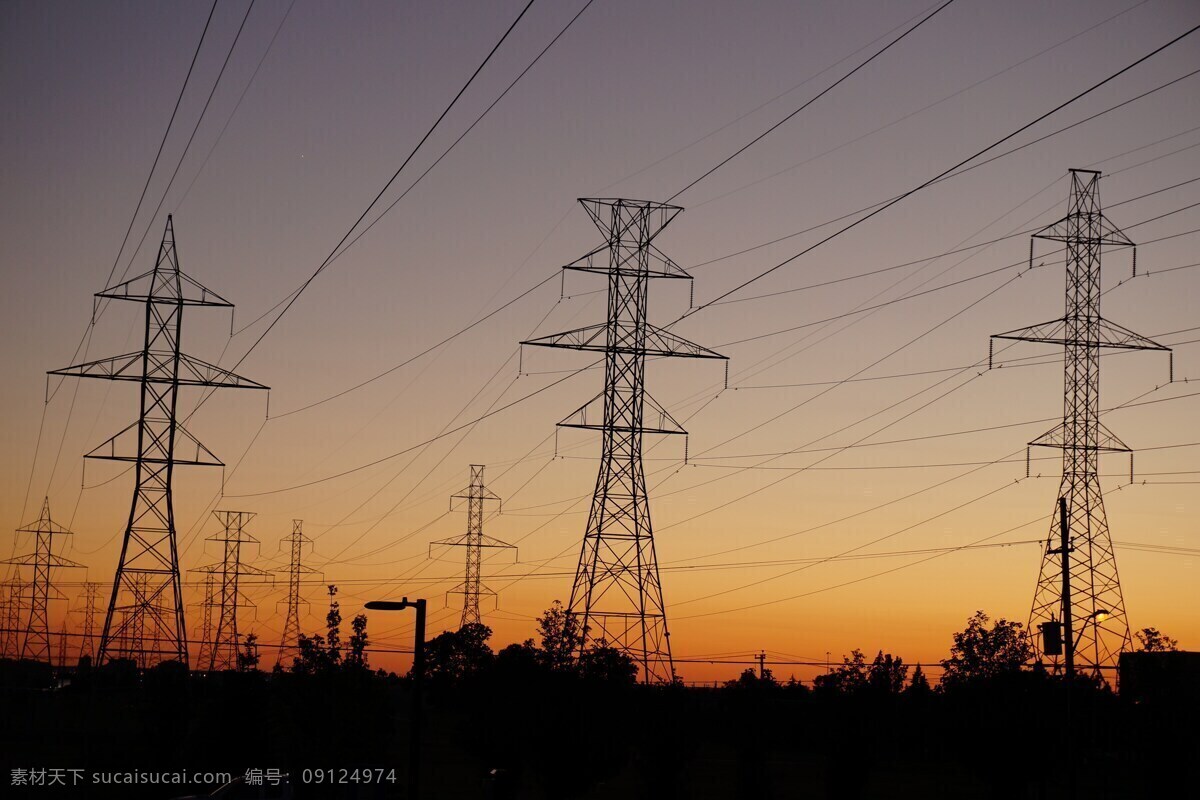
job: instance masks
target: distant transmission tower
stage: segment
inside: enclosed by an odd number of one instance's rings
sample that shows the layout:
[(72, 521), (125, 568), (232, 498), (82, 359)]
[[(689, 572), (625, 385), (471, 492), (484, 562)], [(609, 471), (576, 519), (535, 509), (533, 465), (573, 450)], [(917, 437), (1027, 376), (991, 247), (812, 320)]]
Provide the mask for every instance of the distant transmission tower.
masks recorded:
[(605, 353), (605, 386), (602, 392), (559, 425), (603, 431), (601, 462), (568, 609), (580, 618), (589, 639), (602, 640), (630, 655), (640, 667), (644, 682), (671, 682), (674, 676), (662, 589), (656, 559), (642, 459), (642, 433), (684, 434), (682, 427), (645, 392), (645, 357), (725, 358), (647, 322), (648, 283), (651, 278), (688, 279), (692, 277), (654, 247), (652, 240), (683, 209), (661, 203), (620, 199), (580, 199), (581, 204), (605, 238), (605, 243), (565, 268), (608, 275), (607, 322), (522, 343)]
[(281, 541), (281, 546), (286, 545), (290, 552), (289, 565), (286, 569), (288, 576), (288, 590), (286, 619), (276, 664), (281, 666), (290, 658), (294, 658), (298, 652), (298, 644), (300, 632), (299, 611), (301, 605), (309, 605), (308, 601), (302, 598), (300, 594), (301, 575), (317, 571), (302, 565), (303, 550), (306, 545), (311, 544), (311, 540), (302, 533), (303, 521), (298, 519), (293, 521), (292, 533)]
[[(1066, 309), (1063, 318), (997, 335), (996, 338), (1064, 345), (1064, 422), (1029, 444), (1063, 450), (1063, 475), (1030, 616), (1030, 632), (1047, 623), (1061, 624), (1069, 636), (1064, 644), (1075, 657), (1075, 663), (1097, 675), (1100, 669), (1115, 666), (1119, 653), (1132, 642), (1098, 475), (1099, 453), (1131, 451), (1099, 419), (1099, 358), (1101, 348), (1167, 351), (1165, 347), (1103, 318), (1100, 313), (1102, 247), (1135, 245), (1102, 214), (1098, 190), (1100, 172), (1071, 169), (1069, 214), (1063, 219), (1034, 234), (1033, 238), (1064, 242), (1066, 249)], [(1043, 653), (1043, 642), (1034, 636), (1038, 656), (1052, 655), (1056, 671), (1060, 665), (1056, 655)], [(1067, 519), (1067, 536), (1063, 536), (1061, 518)], [(1060, 515), (1060, 504), (1065, 502), (1066, 512)]]
[(222, 565), (215, 564), (202, 567), (195, 570), (204, 574), (203, 597), (199, 604), (201, 609), (201, 627), (198, 639), (199, 648), (196, 663), (203, 669), (212, 662), (213, 644), (213, 629), (212, 625), (213, 611), (216, 604), (216, 574), (222, 569)]
[(2, 592), (2, 599), (0, 603), (3, 613), (3, 630), (0, 634), (0, 656), (8, 658), (20, 658), (20, 652), (21, 598), (23, 590), (19, 575), (3, 584), (0, 588)]
[(95, 635), (96, 631), (95, 620), (98, 610), (98, 601), (100, 584), (93, 582), (86, 582), (83, 587), (83, 607), (74, 611), (83, 615), (83, 629), (80, 646), (79, 657), (81, 661), (85, 656), (91, 660), (95, 659)]
[(470, 465), (470, 486), (451, 497), (453, 510), (453, 500), (465, 500), (467, 504), (467, 532), (459, 536), (432, 542), (434, 546), (463, 546), (466, 552), (464, 581), (449, 592), (463, 594), (463, 606), (460, 627), (481, 623), (480, 595), (495, 596), (494, 592), (481, 583), (482, 552), (484, 548), (512, 548), (513, 546), (483, 534), (484, 504), (489, 501), (501, 502), (499, 498), (484, 486), (484, 465)]
[(67, 619), (64, 617), (59, 637), (58, 666), (61, 670), (67, 668), (67, 654), (68, 630)]
[(29, 533), (34, 535), (34, 552), (1, 563), (32, 567), (32, 580), (28, 585), (28, 605), (18, 602), (18, 614), (28, 608), (28, 616), (19, 620), (20, 658), (52, 663), (51, 636), (49, 625), (49, 601), (63, 596), (52, 587), (51, 570), (57, 568), (79, 568), (83, 565), (54, 554), (54, 537), (72, 535), (69, 531), (51, 520), (49, 501), (45, 498), (39, 519), (17, 530), (18, 533)]
[[(182, 465), (222, 466), (220, 461), (178, 422), (177, 401), (180, 386), (247, 388), (268, 388), (180, 352), (181, 324), (184, 306), (229, 307), (233, 305), (180, 271), (173, 231), (173, 220), (169, 217), (154, 269), (96, 294), (98, 298), (142, 302), (145, 307), (144, 348), (136, 352), (56, 370), (49, 374), (139, 382), (141, 399), (139, 419), (91, 452), (86, 457), (135, 462), (135, 488), (100, 644), (98, 662), (109, 660), (115, 642), (125, 638), (122, 626), (131, 624), (143, 630), (150, 623), (152, 649), (144, 653), (143, 662), (149, 664), (175, 659), (186, 666), (188, 659), (172, 494), (173, 468)], [(147, 599), (139, 603), (134, 589), (140, 575), (146, 579)], [(141, 616), (144, 609), (155, 610), (149, 621)]]
[(251, 604), (240, 592), (239, 582), (242, 575), (270, 575), (266, 571), (242, 563), (242, 545), (247, 544), (257, 544), (258, 540), (249, 534), (244, 528), (255, 515), (251, 512), (218, 510), (212, 513), (222, 523), (223, 531), (209, 538), (224, 545), (224, 558), (218, 569), (220, 577), (219, 598), (219, 612), (213, 635), (210, 659), (208, 663), (200, 662), (200, 668), (211, 670), (237, 670), (240, 641), (238, 631), (238, 607)]

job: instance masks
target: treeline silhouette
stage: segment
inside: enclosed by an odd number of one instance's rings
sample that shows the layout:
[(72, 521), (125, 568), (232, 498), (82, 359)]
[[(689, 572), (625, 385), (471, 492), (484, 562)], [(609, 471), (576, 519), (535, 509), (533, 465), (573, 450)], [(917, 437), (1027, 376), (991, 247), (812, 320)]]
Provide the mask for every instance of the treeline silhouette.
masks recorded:
[[(1029, 667), (1031, 647), (1022, 625), (977, 612), (953, 638), (938, 682), (881, 649), (873, 659), (856, 649), (810, 684), (751, 669), (719, 688), (641, 685), (633, 660), (598, 641), (579, 651), (584, 638), (576, 620), (557, 603), (541, 616), (533, 638), (493, 651), (486, 625), (468, 625), (429, 639), (424, 694), (423, 797), (432, 798), (916, 798), (1133, 798), (1181, 781), (1195, 785), (1200, 757), (1196, 725), (1197, 692), (1134, 701), (1088, 675), (1070, 685), (1047, 670)], [(305, 769), (382, 768), (395, 771), (396, 783), (382, 786), (298, 784), (294, 797), (404, 797), (413, 680), (370, 668), (366, 617), (356, 618), (344, 647), (335, 606), (323, 634), (313, 634), (291, 670), (255, 670), (256, 654), (247, 646), (239, 671), (200, 674), (170, 662), (140, 673), (129, 661), (81, 667), (60, 687), (48, 665), (0, 661), (1, 690), (8, 724), (2, 726), (4, 769), (37, 767), (218, 770), (279, 769), (299, 778)], [(134, 787), (122, 797), (172, 797), (213, 787)], [(1175, 642), (1152, 628), (1138, 636), (1143, 650), (1171, 650)]]

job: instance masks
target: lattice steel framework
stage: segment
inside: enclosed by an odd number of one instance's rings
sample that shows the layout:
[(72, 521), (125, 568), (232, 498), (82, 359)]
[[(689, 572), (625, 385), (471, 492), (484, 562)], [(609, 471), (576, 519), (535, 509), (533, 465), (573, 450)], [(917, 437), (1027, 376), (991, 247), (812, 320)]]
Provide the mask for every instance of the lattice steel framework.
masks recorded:
[[(49, 501), (46, 497), (38, 519), (18, 529), (17, 533), (28, 533), (34, 537), (34, 552), (1, 563), (32, 568), (32, 581), (20, 585), (29, 593), (23, 598), (18, 594), (17, 615), (19, 628), (16, 634), (20, 641), (19, 651), (14, 647), (20, 658), (52, 663), (51, 634), (49, 624), (49, 601), (64, 598), (52, 585), (51, 570), (58, 568), (81, 568), (83, 565), (54, 554), (54, 538), (72, 534), (68, 530), (51, 519)], [(20, 613), (26, 610), (29, 614), (22, 619)]]
[(465, 501), (467, 508), (467, 532), (461, 535), (433, 542), (430, 546), (457, 546), (465, 548), (465, 566), (464, 581), (449, 591), (448, 594), (463, 594), (463, 605), (460, 626), (481, 623), (480, 596), (495, 596), (495, 592), (481, 583), (482, 553), (484, 548), (510, 549), (514, 546), (484, 534), (483, 527), (486, 502), (500, 503), (500, 498), (484, 486), (484, 465), (470, 465), (470, 485), (452, 497), (450, 510), (454, 510), (454, 500)]
[[(1066, 250), (1066, 315), (1045, 323), (1000, 334), (992, 338), (1060, 344), (1064, 347), (1064, 422), (1029, 444), (1063, 450), (1063, 472), (1059, 496), (1066, 501), (1068, 526), (1069, 582), (1063, 579), (1060, 514), (1056, 503), (1029, 620), (1031, 634), (1044, 623), (1064, 620), (1064, 608), (1070, 608), (1074, 641), (1064, 645), (1073, 648), (1076, 666), (1098, 675), (1101, 668), (1115, 666), (1120, 652), (1130, 646), (1130, 631), (1098, 474), (1099, 453), (1130, 452), (1129, 448), (1099, 420), (1099, 358), (1101, 348), (1169, 351), (1163, 346), (1101, 317), (1101, 250), (1105, 247), (1134, 247), (1134, 243), (1102, 214), (1099, 196), (1099, 172), (1072, 169), (1068, 216), (1034, 234), (1032, 238), (1063, 242)], [(1034, 636), (1038, 659), (1044, 658), (1041, 640)], [(1056, 672), (1064, 666), (1056, 655), (1050, 659)]]
[(207, 540), (223, 544), (224, 556), (222, 562), (213, 568), (215, 576), (219, 576), (219, 590), (215, 628), (212, 632), (212, 642), (208, 663), (201, 659), (199, 665), (201, 669), (214, 670), (237, 670), (240, 641), (238, 629), (238, 608), (253, 605), (239, 590), (240, 576), (247, 575), (267, 576), (271, 574), (267, 571), (242, 563), (242, 546), (248, 544), (258, 544), (258, 540), (246, 531), (246, 526), (255, 515), (251, 512), (218, 510), (212, 513), (221, 522), (223, 530)]
[(585, 632), (583, 647), (600, 640), (630, 655), (639, 666), (643, 682), (671, 682), (674, 674), (662, 587), (657, 564), (642, 458), (643, 433), (684, 434), (683, 428), (645, 392), (645, 357), (726, 358), (650, 323), (647, 317), (648, 285), (652, 278), (691, 279), (689, 275), (654, 246), (653, 240), (682, 209), (662, 203), (623, 199), (580, 199), (580, 203), (605, 238), (606, 242), (564, 269), (605, 274), (608, 278), (607, 322), (522, 343), (605, 353), (605, 386), (601, 393), (559, 425), (602, 431), (601, 462), (568, 609), (579, 618)]
[[(173, 468), (182, 465), (224, 466), (177, 420), (177, 401), (180, 387), (242, 388), (267, 389), (262, 385), (180, 352), (181, 322), (185, 306), (232, 308), (232, 304), (180, 271), (172, 220), (169, 216), (154, 268), (148, 272), (98, 293), (97, 298), (138, 302), (145, 306), (144, 346), (140, 351), (56, 370), (49, 374), (139, 382), (140, 386), (140, 418), (85, 456), (135, 463), (135, 489), (107, 611), (98, 656), (100, 664), (116, 656), (111, 652), (117, 642), (139, 638), (124, 636), (126, 624), (151, 633), (141, 641), (148, 649), (136, 651), (142, 662), (149, 665), (171, 659), (187, 664), (188, 657), (172, 495)], [(140, 575), (145, 578), (147, 596), (139, 600), (135, 588)]]
[(93, 582), (86, 582), (83, 586), (82, 598), (84, 607), (75, 609), (73, 613), (83, 614), (83, 626), (80, 645), (79, 656), (80, 661), (86, 656), (90, 661), (95, 659), (96, 616), (98, 612), (98, 603), (100, 584)]
[(303, 521), (296, 518), (293, 522), (292, 533), (281, 541), (281, 547), (286, 545), (290, 552), (290, 560), (287, 568), (288, 580), (287, 613), (276, 665), (282, 667), (286, 660), (290, 658), (294, 659), (298, 652), (298, 644), (300, 632), (300, 605), (310, 605), (300, 594), (301, 575), (314, 573), (318, 571), (302, 565), (304, 547), (311, 544), (311, 539), (303, 534)]
[(0, 634), (0, 654), (7, 658), (20, 658), (21, 640), (20, 636), (22, 611), (22, 599), (24, 595), (23, 583), (18, 575), (3, 584), (3, 630)]
[(195, 663), (202, 668), (212, 662), (213, 642), (213, 632), (212, 619), (217, 597), (216, 582), (216, 576), (221, 570), (221, 565), (213, 564), (196, 568), (193, 572), (199, 572), (204, 575), (202, 587), (203, 591), (202, 599), (197, 603), (191, 604), (200, 606), (200, 629), (199, 636), (193, 639), (198, 645), (198, 653)]

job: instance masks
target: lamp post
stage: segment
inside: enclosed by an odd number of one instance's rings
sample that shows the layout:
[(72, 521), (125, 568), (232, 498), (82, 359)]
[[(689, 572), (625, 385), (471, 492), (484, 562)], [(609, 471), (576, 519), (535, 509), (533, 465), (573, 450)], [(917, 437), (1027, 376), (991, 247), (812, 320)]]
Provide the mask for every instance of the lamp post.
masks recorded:
[(419, 786), (421, 743), (422, 688), (424, 673), (424, 648), (427, 600), (417, 599), (410, 601), (405, 597), (400, 601), (369, 601), (364, 606), (370, 610), (404, 610), (411, 607), (416, 609), (416, 625), (414, 646), (412, 707), (410, 715), (410, 748), (409, 793), (410, 800), (419, 800)]

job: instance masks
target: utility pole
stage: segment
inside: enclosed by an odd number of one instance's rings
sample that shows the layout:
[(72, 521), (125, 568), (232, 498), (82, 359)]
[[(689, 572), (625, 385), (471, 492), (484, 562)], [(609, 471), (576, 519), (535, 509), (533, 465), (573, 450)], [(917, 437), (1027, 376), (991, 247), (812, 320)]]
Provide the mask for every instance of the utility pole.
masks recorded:
[(480, 595), (495, 596), (494, 592), (481, 583), (482, 552), (484, 548), (513, 548), (513, 546), (483, 534), (484, 502), (495, 501), (498, 505), (501, 499), (484, 486), (484, 465), (470, 465), (470, 486), (451, 497), (451, 507), (454, 511), (454, 500), (465, 500), (467, 504), (467, 532), (459, 536), (432, 542), (431, 546), (460, 546), (466, 549), (465, 580), (447, 593), (463, 594), (463, 607), (459, 629), (469, 624), (481, 624)]
[(687, 432), (645, 390), (646, 357), (726, 358), (647, 321), (649, 279), (666, 278), (691, 280), (691, 276), (660, 252), (652, 241), (682, 208), (661, 203), (623, 199), (580, 199), (580, 203), (604, 237), (604, 243), (564, 269), (607, 275), (607, 320), (603, 323), (521, 343), (604, 353), (606, 381), (602, 392), (559, 425), (602, 431), (602, 457), (567, 611), (581, 621), (581, 652), (589, 641), (603, 640), (633, 658), (644, 682), (668, 683), (675, 680), (665, 606), (655, 550), (642, 457), (642, 434), (683, 434)]
[[(181, 322), (185, 306), (232, 308), (232, 304), (180, 271), (172, 219), (169, 215), (154, 269), (95, 295), (102, 300), (124, 300), (143, 304), (145, 316), (143, 347), (140, 351), (55, 370), (49, 374), (137, 382), (140, 386), (140, 414), (138, 420), (90, 452), (85, 457), (131, 462), (135, 464), (135, 487), (100, 643), (98, 662), (103, 663), (111, 658), (110, 648), (125, 636), (124, 624), (145, 630), (149, 622), (153, 649), (140, 654), (146, 665), (172, 659), (188, 665), (187, 642), (172, 493), (174, 467), (184, 465), (224, 466), (176, 419), (179, 387), (240, 388), (266, 389), (267, 387), (180, 352)], [(139, 580), (144, 580), (146, 597), (139, 601), (136, 588)], [(142, 616), (148, 610), (152, 615), (149, 621)]]
[[(1064, 422), (1029, 444), (1063, 450), (1063, 472), (1055, 524), (1051, 524), (1029, 621), (1030, 631), (1054, 620), (1056, 609), (1062, 608), (1071, 671), (1079, 661), (1098, 677), (1102, 667), (1115, 667), (1119, 653), (1130, 645), (1131, 638), (1111, 537), (1105, 513), (1098, 471), (1099, 454), (1132, 451), (1099, 421), (1099, 357), (1101, 348), (1170, 351), (1164, 346), (1103, 318), (1100, 313), (1101, 283), (1101, 252), (1104, 247), (1134, 247), (1134, 243), (1102, 214), (1099, 196), (1099, 172), (1071, 169), (1069, 215), (1034, 234), (1032, 238), (1063, 242), (1066, 250), (1066, 315), (1045, 323), (1000, 334), (992, 338), (1058, 344), (1064, 347)], [(1034, 639), (1039, 658), (1044, 654), (1043, 643)], [(1055, 528), (1059, 529), (1060, 547), (1055, 548)], [(1073, 597), (1070, 607), (1063, 599)]]
[(199, 666), (210, 671), (237, 669), (240, 640), (238, 630), (238, 606), (251, 604), (239, 591), (239, 581), (242, 575), (268, 576), (269, 572), (241, 563), (242, 545), (247, 544), (258, 544), (258, 540), (249, 534), (244, 528), (255, 515), (251, 512), (218, 510), (212, 513), (221, 523), (223, 530), (207, 539), (223, 544), (224, 556), (219, 568), (220, 576), (219, 613), (213, 636), (210, 660), (206, 665), (202, 660)]
[(281, 547), (286, 544), (290, 552), (289, 565), (286, 569), (288, 576), (288, 590), (286, 619), (280, 647), (277, 656), (277, 665), (282, 665), (288, 657), (294, 659), (298, 652), (298, 642), (300, 633), (299, 610), (301, 605), (310, 605), (300, 594), (301, 575), (315, 573), (314, 569), (302, 566), (303, 550), (306, 544), (311, 544), (311, 539), (305, 536), (302, 530), (303, 520), (294, 519), (291, 535), (281, 541)]
[(759, 664), (759, 679), (761, 680), (765, 679), (765, 662), (766, 656), (765, 651), (761, 651), (756, 657)]
[[(51, 520), (49, 502), (47, 497), (44, 502), (38, 519), (18, 529), (17, 533), (28, 533), (34, 535), (34, 552), (1, 562), (7, 564), (32, 568), (32, 580), (29, 584), (29, 616), (19, 623), (20, 649), (19, 658), (53, 663), (52, 656), (49, 623), (49, 600), (62, 599), (62, 595), (52, 587), (51, 570), (57, 568), (81, 568), (83, 565), (54, 554), (54, 537), (72, 535), (68, 530)], [(22, 604), (18, 603), (18, 614), (23, 610)]]

